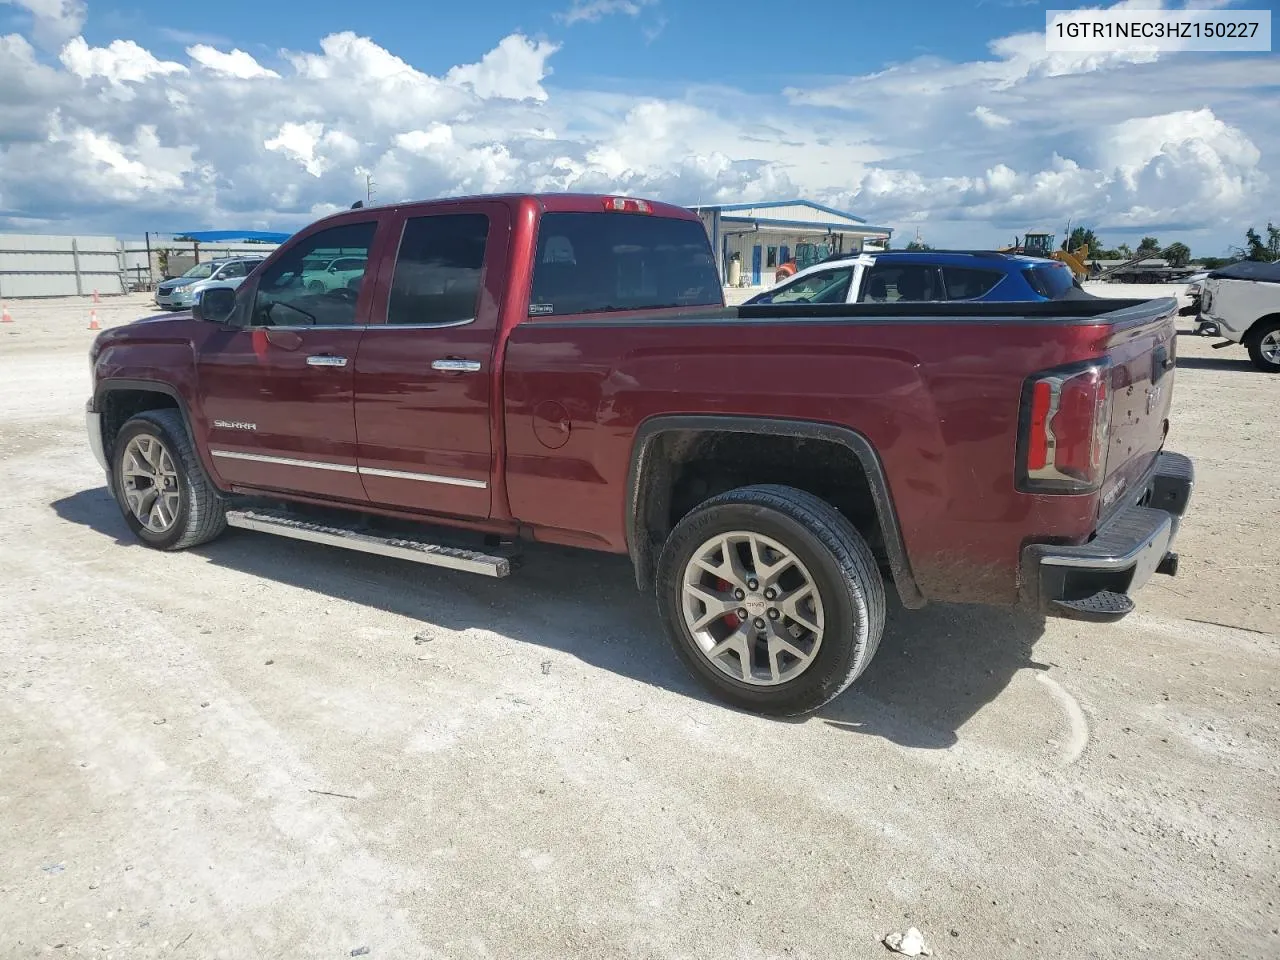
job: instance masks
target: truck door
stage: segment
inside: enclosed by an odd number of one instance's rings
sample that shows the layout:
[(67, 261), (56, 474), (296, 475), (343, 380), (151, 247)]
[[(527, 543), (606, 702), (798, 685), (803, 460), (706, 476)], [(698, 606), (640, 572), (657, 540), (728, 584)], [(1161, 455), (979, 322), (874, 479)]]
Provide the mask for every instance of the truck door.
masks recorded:
[(490, 483), (493, 458), (491, 414), (494, 342), (497, 334), (511, 217), (504, 203), (460, 202), (425, 215), (399, 215), (390, 222), (396, 261), (381, 272), (373, 317), (355, 362), (355, 416), (360, 474), (370, 500), (377, 504), (468, 518), (487, 518), (490, 513)]
[(353, 395), (354, 363), (373, 297), (360, 274), (350, 274), (339, 288), (315, 290), (305, 283), (304, 264), (322, 256), (346, 255), (367, 258), (374, 244), (379, 222), (373, 217), (320, 229), (293, 242), (283, 255), (263, 271), (240, 303), (245, 325), (213, 330), (197, 346), (197, 392), (211, 456), (221, 478), (230, 485), (359, 501), (367, 499), (357, 471)]

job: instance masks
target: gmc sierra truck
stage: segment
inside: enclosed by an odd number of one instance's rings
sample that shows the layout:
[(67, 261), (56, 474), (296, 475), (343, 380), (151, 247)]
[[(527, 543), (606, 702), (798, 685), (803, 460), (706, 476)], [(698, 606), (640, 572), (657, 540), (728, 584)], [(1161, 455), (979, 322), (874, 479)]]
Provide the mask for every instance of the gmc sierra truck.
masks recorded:
[[(1176, 302), (1087, 299), (1032, 303), (850, 303), (726, 307), (712, 249), (699, 219), (683, 208), (626, 197), (516, 194), (347, 210), (302, 229), (234, 290), (209, 288), (189, 316), (146, 319), (102, 332), (92, 348), (93, 392), (87, 408), (89, 438), (128, 526), (143, 543), (163, 551), (193, 547), (237, 527), (495, 576), (510, 574), (521, 539), (631, 555), (639, 587), (655, 589), (659, 618), (678, 655), (704, 684), (728, 703), (769, 714), (802, 714), (836, 697), (868, 666), (884, 628), (886, 579), (908, 609), (933, 601), (985, 603), (1102, 623), (1132, 611), (1132, 596), (1153, 573), (1175, 573), (1174, 538), (1194, 483), (1189, 459), (1163, 450), (1174, 372)], [(308, 284), (308, 264), (339, 259), (365, 265), (339, 285)]]

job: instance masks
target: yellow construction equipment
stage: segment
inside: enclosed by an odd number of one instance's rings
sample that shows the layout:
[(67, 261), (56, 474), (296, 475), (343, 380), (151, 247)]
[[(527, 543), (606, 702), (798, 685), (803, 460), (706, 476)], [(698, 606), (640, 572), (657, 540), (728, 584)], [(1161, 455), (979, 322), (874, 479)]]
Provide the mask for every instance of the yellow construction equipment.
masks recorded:
[(1055, 234), (1042, 231), (1028, 232), (1022, 239), (1015, 238), (1014, 246), (1002, 248), (1000, 252), (1017, 253), (1057, 260), (1067, 265), (1079, 281), (1086, 279), (1091, 275), (1086, 262), (1089, 254), (1089, 246), (1085, 243), (1072, 252), (1054, 248)]

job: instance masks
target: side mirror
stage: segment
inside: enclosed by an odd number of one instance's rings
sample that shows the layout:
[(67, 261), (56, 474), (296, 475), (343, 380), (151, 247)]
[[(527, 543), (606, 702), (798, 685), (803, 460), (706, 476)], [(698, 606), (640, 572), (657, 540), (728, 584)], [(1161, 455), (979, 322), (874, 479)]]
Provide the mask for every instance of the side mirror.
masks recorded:
[(204, 320), (217, 323), (226, 323), (234, 316), (236, 308), (236, 291), (230, 288), (214, 287), (203, 291), (198, 301), (194, 303), (192, 309), (193, 317), (197, 320)]

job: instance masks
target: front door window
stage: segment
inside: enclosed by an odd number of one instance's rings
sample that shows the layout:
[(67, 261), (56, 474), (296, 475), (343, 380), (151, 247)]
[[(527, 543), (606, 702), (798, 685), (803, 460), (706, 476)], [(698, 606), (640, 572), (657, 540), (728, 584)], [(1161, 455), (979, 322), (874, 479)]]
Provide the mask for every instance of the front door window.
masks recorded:
[(357, 301), (376, 227), (375, 220), (345, 224), (318, 232), (294, 245), (285, 256), (264, 272), (259, 280), (251, 318), (252, 326), (355, 326)]

